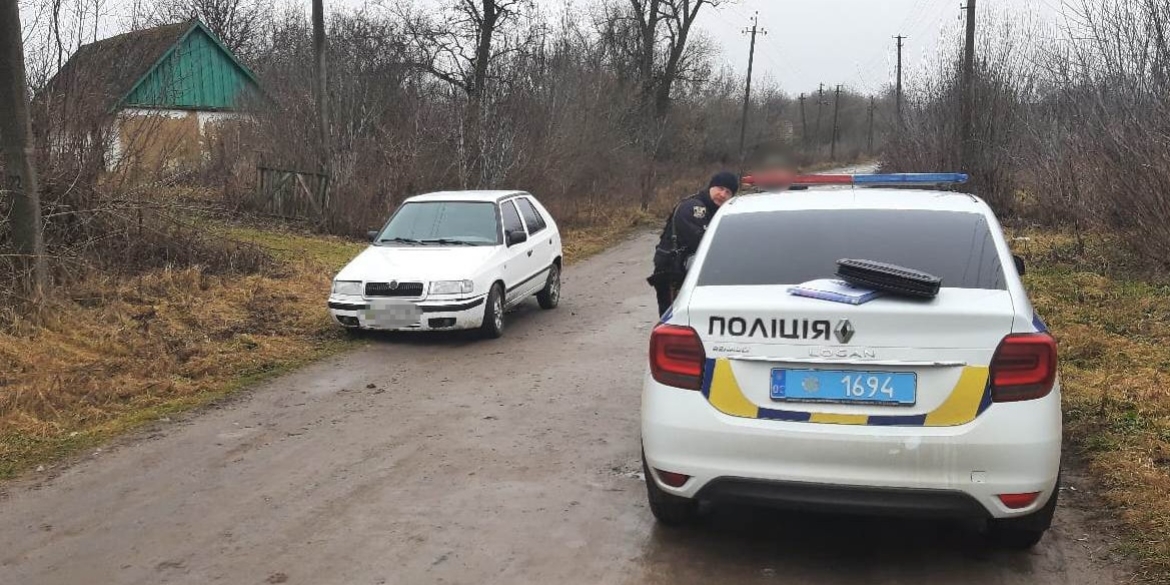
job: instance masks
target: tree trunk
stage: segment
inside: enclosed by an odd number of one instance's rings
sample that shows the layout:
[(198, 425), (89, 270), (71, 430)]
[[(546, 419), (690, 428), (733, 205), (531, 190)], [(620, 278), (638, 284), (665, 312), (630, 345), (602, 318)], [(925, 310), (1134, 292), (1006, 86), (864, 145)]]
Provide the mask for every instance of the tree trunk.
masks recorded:
[(26, 274), (23, 283), (25, 290), (32, 299), (39, 300), (47, 288), (48, 274), (44, 253), (40, 204), (29, 113), (26, 76), (19, 9), (16, 0), (6, 0), (0, 4), (0, 111), (6, 112), (0, 119), (0, 151), (3, 151), (5, 176), (1, 188), (12, 195), (12, 211), (13, 239), (22, 274)]
[(327, 86), (326, 53), (326, 36), (324, 22), (323, 0), (312, 0), (312, 16), (314, 59), (314, 92), (317, 103), (318, 132), (320, 143), (320, 156), (322, 172), (328, 175), (329, 169), (328, 91)]

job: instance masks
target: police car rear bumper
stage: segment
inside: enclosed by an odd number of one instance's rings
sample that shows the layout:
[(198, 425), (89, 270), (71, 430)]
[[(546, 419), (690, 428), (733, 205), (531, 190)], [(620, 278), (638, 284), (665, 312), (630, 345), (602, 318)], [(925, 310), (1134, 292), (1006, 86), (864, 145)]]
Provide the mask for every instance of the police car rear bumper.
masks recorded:
[[(699, 392), (662, 386), (647, 376), (642, 399), (642, 431), (644, 452), (649, 468), (691, 476), (681, 487), (674, 488), (652, 477), (663, 491), (686, 498), (732, 500), (863, 513), (888, 513), (911, 515), (914, 508), (929, 508), (927, 515), (964, 517), (981, 508), (985, 517), (1006, 518), (1029, 514), (1043, 507), (1055, 491), (1060, 462), (1061, 434), (1059, 386), (1045, 398), (1025, 402), (994, 404), (970, 424), (952, 427), (876, 427), (744, 419), (717, 412)], [(1000, 501), (997, 495), (1040, 492), (1034, 503), (1024, 508), (1011, 510)], [(816, 496), (818, 485), (832, 491)]]
[(385, 320), (381, 320), (370, 314), (371, 302), (362, 299), (346, 298), (329, 298), (328, 305), (330, 314), (335, 322), (347, 328), (392, 331), (427, 331), (471, 329), (480, 327), (484, 317), (486, 294), (474, 298), (451, 300), (438, 300), (409, 303), (418, 309), (419, 318), (406, 323), (389, 323)]
[(744, 503), (807, 512), (929, 518), (989, 518), (989, 513), (973, 496), (960, 491), (904, 488), (842, 486), (838, 485), (721, 477), (708, 482), (694, 497), (707, 501)]

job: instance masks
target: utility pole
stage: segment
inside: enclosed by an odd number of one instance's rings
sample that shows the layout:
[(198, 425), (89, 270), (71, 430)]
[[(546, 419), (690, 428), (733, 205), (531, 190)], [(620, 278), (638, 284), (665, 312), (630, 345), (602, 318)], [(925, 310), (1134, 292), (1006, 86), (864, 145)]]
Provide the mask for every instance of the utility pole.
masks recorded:
[(824, 84), (822, 82), (818, 90), (817, 107), (817, 115), (814, 133), (814, 138), (815, 140), (814, 145), (819, 149), (820, 144), (822, 143), (820, 139), (821, 138), (820, 131), (822, 115), (822, 107), (825, 103), (823, 97)]
[(871, 95), (868, 111), (868, 124), (867, 147), (867, 154), (872, 155), (873, 151), (874, 125), (875, 102), (875, 98)]
[(801, 122), (801, 141), (803, 146), (807, 149), (807, 124), (805, 112), (805, 107), (806, 95), (802, 92), (799, 97)]
[(0, 193), (12, 199), (11, 210), (12, 236), (18, 263), (28, 276), (24, 283), (26, 291), (32, 299), (39, 300), (46, 291), (48, 277), (42, 234), (42, 222), (30, 118), (25, 65), (19, 8), (16, 0), (0, 0), (0, 111), (8, 112), (0, 117), (0, 151), (3, 155), (4, 175), (0, 177)]
[(312, 0), (312, 13), (313, 43), (315, 63), (314, 78), (314, 92), (316, 100), (318, 132), (320, 143), (321, 166), (324, 172), (328, 174), (329, 149), (328, 112), (326, 58), (326, 40), (323, 9), (323, 0)]
[(836, 87), (835, 95), (833, 121), (831, 148), (830, 160), (836, 161), (836, 149), (838, 137), (838, 128), (839, 110), (841, 90), (841, 86), (839, 83)]
[(896, 93), (896, 116), (900, 126), (904, 124), (902, 105), (903, 84), (902, 61), (903, 40), (908, 38), (902, 35), (894, 36), (897, 40), (897, 70)]
[(966, 12), (966, 41), (963, 70), (961, 106), (961, 137), (960, 170), (969, 171), (973, 164), (973, 122), (974, 100), (974, 61), (976, 14), (976, 0), (968, 0), (964, 8)]
[(741, 133), (739, 146), (740, 166), (742, 167), (746, 158), (745, 145), (746, 129), (750, 104), (750, 98), (752, 75), (754, 60), (754, 52), (757, 34), (767, 35), (766, 31), (758, 27), (758, 12), (752, 17), (752, 25), (750, 29), (744, 29), (743, 33), (746, 34), (750, 33), (751, 37), (747, 75), (742, 117), (741, 120)]

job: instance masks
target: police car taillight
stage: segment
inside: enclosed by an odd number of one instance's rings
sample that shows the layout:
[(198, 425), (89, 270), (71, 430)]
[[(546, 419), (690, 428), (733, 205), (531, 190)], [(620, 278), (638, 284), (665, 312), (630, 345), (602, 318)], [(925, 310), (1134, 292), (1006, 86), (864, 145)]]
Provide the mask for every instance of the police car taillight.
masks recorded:
[(1004, 338), (997, 349), (991, 362), (990, 371), (992, 390), (992, 398), (994, 402), (1010, 402), (1036, 399), (1049, 395), (1055, 383), (1057, 360), (1057, 352), (1055, 340), (1047, 333), (1012, 334)]
[(650, 342), (650, 365), (653, 378), (661, 384), (685, 389), (696, 390), (701, 389), (703, 372), (705, 361), (705, 351), (697, 333), (691, 328), (664, 324), (660, 324), (653, 331)]

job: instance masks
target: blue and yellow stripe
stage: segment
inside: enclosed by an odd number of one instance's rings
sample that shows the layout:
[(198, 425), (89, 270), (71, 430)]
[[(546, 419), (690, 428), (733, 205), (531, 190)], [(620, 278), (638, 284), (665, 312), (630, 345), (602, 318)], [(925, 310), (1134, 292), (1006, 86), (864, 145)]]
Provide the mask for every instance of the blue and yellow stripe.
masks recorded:
[(725, 414), (742, 418), (811, 423), (874, 426), (913, 426), (936, 427), (960, 426), (974, 420), (992, 403), (989, 381), (989, 369), (984, 366), (965, 366), (955, 386), (946, 401), (933, 411), (919, 415), (862, 415), (793, 411), (760, 407), (749, 400), (744, 395), (733, 373), (730, 361), (724, 358), (706, 360), (702, 393), (713, 407)]

